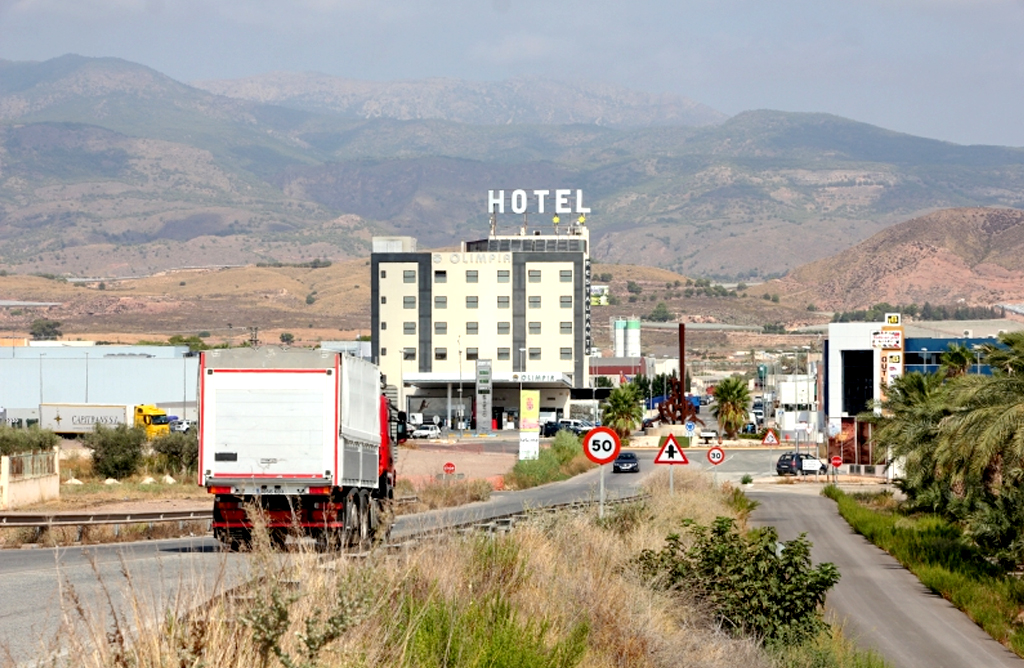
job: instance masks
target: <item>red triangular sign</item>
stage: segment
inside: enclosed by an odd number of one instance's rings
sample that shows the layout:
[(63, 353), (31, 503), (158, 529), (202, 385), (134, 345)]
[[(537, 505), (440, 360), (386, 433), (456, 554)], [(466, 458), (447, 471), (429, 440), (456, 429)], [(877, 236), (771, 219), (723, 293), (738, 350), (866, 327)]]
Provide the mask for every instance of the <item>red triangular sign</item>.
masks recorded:
[(687, 464), (689, 463), (683, 450), (679, 445), (674, 435), (669, 434), (659, 452), (654, 460), (654, 464)]
[(766, 445), (771, 446), (779, 445), (779, 441), (776, 436), (774, 430), (769, 429), (766, 433), (762, 441), (762, 445)]

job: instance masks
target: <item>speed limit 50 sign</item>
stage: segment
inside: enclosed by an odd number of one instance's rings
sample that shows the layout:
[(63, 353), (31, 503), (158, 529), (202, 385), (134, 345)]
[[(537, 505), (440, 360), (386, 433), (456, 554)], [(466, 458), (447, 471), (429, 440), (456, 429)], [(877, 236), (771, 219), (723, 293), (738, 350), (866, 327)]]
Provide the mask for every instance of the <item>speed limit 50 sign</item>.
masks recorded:
[(618, 456), (621, 446), (621, 442), (618, 435), (611, 429), (607, 427), (597, 427), (587, 432), (583, 439), (584, 452), (589, 459), (599, 465), (610, 463)]

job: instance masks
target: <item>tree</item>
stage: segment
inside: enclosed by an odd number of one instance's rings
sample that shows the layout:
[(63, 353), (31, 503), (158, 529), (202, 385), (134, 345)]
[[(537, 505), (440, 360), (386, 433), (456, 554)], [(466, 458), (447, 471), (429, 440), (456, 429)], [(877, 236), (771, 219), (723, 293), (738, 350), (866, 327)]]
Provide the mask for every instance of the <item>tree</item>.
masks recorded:
[(60, 322), (44, 318), (33, 320), (30, 329), (30, 334), (34, 340), (55, 340), (63, 335), (60, 329), (61, 324)]
[(285, 332), (280, 334), (280, 339), (281, 343), (287, 345), (291, 345), (294, 341), (295, 337), (292, 333)]
[(734, 376), (721, 380), (715, 387), (715, 398), (716, 402), (712, 409), (712, 413), (729, 438), (734, 438), (739, 430), (748, 422), (749, 415), (750, 393), (745, 379), (739, 376)]
[(950, 378), (961, 376), (967, 373), (975, 358), (971, 351), (967, 346), (962, 344), (950, 343), (947, 350), (940, 355), (940, 363), (945, 372), (946, 376)]
[(634, 281), (627, 281), (627, 292), (633, 294), (638, 295), (642, 293), (642, 288), (639, 284)]
[(673, 319), (673, 314), (669, 311), (665, 302), (659, 302), (652, 312), (647, 317), (648, 320), (656, 322), (666, 322)]
[(602, 408), (602, 424), (611, 428), (622, 438), (627, 438), (637, 427), (641, 423), (643, 418), (642, 399), (635, 384), (629, 383), (613, 390)]

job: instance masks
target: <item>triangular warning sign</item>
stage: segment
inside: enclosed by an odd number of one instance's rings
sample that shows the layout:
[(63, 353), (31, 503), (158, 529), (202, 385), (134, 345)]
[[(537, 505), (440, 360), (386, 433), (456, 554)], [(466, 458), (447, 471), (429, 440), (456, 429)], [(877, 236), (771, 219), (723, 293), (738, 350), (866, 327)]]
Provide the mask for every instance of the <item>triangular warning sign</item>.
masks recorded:
[(769, 429), (766, 433), (762, 441), (762, 445), (766, 445), (771, 446), (779, 445), (779, 441), (775, 434), (774, 430)]
[(670, 434), (666, 439), (661, 449), (654, 460), (654, 464), (687, 464), (689, 463), (683, 450), (679, 445), (674, 435)]

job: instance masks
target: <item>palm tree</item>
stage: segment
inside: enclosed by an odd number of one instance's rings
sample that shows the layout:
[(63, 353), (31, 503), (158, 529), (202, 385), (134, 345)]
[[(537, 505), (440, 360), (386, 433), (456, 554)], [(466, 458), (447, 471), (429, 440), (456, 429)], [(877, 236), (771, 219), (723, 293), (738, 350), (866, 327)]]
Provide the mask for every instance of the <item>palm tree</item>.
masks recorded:
[(975, 360), (975, 358), (971, 351), (967, 346), (962, 344), (950, 343), (947, 351), (943, 352), (940, 357), (940, 363), (945, 372), (946, 377), (952, 378), (964, 375), (968, 372), (971, 365)]
[(749, 415), (750, 393), (745, 379), (739, 376), (733, 376), (723, 380), (716, 385), (714, 393), (716, 403), (712, 409), (712, 413), (729, 438), (734, 438), (736, 434), (748, 421)]
[(999, 344), (982, 344), (980, 353), (986, 363), (994, 372), (998, 370), (1009, 374), (1018, 373), (1024, 373), (1024, 331), (1017, 331), (1013, 332), (1005, 332), (999, 335)]
[(902, 458), (904, 465), (904, 479), (900, 485), (911, 502), (941, 510), (949, 487), (948, 479), (943, 480), (937, 467), (936, 452), (941, 422), (950, 412), (945, 374), (941, 369), (938, 373), (924, 374), (913, 372), (896, 378), (886, 389), (886, 399), (881, 403), (882, 417), (871, 416), (877, 426), (872, 433), (875, 441), (881, 448), (888, 448), (892, 457)]
[(602, 424), (611, 428), (622, 438), (627, 438), (641, 422), (643, 418), (643, 411), (641, 404), (643, 398), (640, 394), (638, 387), (632, 383), (627, 383), (612, 391), (602, 409)]

